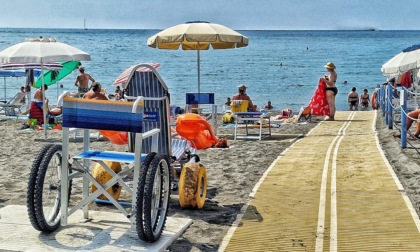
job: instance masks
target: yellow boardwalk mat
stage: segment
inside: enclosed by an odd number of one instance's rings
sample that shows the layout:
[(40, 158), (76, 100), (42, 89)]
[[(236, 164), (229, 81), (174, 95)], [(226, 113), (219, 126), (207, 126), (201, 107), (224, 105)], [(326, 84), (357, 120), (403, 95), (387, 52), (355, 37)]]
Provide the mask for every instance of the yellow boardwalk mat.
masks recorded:
[(376, 111), (358, 111), (356, 112), (337, 112), (336, 121), (322, 122), (305, 137), (294, 144), (287, 150), (272, 164), (256, 187), (248, 206), (243, 208), (243, 212), (227, 233), (219, 251), (379, 251), (420, 251), (420, 228), (419, 219), (401, 185), (379, 146), (375, 129)]

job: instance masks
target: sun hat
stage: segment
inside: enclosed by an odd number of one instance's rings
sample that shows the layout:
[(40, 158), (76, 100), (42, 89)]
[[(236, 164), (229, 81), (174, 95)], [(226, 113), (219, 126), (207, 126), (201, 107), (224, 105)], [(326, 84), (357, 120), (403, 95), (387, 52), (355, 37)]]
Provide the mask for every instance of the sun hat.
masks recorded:
[(328, 69), (334, 69), (337, 67), (333, 64), (335, 63), (329, 62), (324, 66), (324, 67)]
[(238, 89), (241, 90), (245, 90), (247, 87), (243, 84), (242, 84), (238, 86)]

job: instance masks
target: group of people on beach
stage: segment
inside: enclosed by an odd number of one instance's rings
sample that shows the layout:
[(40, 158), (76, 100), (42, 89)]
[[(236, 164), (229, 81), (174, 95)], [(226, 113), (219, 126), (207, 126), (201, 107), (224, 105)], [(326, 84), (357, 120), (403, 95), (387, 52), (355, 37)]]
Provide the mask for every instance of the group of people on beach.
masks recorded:
[[(333, 62), (328, 62), (324, 67), (329, 73), (320, 78), (319, 84), (317, 89), (314, 94), (309, 105), (311, 109), (312, 114), (318, 116), (327, 116), (324, 120), (330, 121), (334, 121), (335, 111), (336, 111), (335, 98), (338, 92), (336, 85), (337, 78), (336, 67)], [(224, 105), (230, 106), (232, 100), (248, 100), (248, 111), (250, 112), (257, 111), (257, 107), (246, 92), (247, 88), (244, 84), (238, 85), (238, 92), (232, 98), (228, 97)], [(273, 108), (271, 101), (267, 101), (269, 102), (263, 107), (268, 110)]]
[[(85, 73), (85, 69), (83, 66), (79, 66), (79, 75), (76, 77), (75, 84), (78, 88), (78, 93), (82, 94), (83, 99), (84, 98), (93, 99), (105, 99), (112, 98), (116, 100), (119, 100), (123, 98), (123, 94), (121, 89), (118, 85), (115, 90), (114, 94), (111, 94), (107, 97), (101, 92), (102, 90), (100, 83), (95, 81), (95, 79), (89, 74)], [(89, 81), (93, 82), (92, 83), (90, 87), (89, 86)]]
[[(85, 69), (82, 65), (78, 67), (80, 73), (76, 78), (75, 85), (78, 89), (78, 93), (82, 98), (89, 99), (107, 100), (111, 98), (118, 100), (122, 99), (123, 95), (121, 88), (117, 86), (114, 94), (107, 96), (101, 92), (102, 90), (101, 84), (94, 79), (91, 75), (85, 73)], [(61, 106), (50, 108), (48, 104), (49, 102), (44, 93), (44, 92), (48, 90), (48, 85), (44, 84), (44, 88), (41, 87), (35, 91), (33, 98), (34, 98), (34, 101), (39, 107), (47, 109), (47, 113), (52, 116), (57, 116), (62, 114), (62, 110)], [(31, 106), (29, 106), (27, 110), (19, 115), (27, 115), (31, 113)], [(89, 82), (90, 80), (92, 83), (89, 87)], [(25, 91), (21, 89), (21, 93)]]
[(356, 87), (353, 87), (351, 91), (352, 92), (349, 92), (347, 99), (348, 103), (348, 107), (350, 111), (358, 111), (359, 105), (360, 103), (361, 109), (362, 110), (368, 110), (369, 104), (371, 103), (367, 88), (366, 90), (365, 88), (360, 96), (360, 100), (359, 97), (359, 93), (358, 95), (357, 91)]

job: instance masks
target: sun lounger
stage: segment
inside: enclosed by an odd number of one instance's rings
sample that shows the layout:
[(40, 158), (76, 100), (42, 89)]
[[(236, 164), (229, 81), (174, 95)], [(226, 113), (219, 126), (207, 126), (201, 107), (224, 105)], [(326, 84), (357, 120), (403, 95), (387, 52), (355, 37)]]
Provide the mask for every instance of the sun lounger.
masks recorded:
[[(260, 140), (264, 137), (268, 137), (271, 136), (271, 126), (270, 117), (265, 114), (266, 113), (260, 112), (248, 112), (248, 100), (232, 100), (231, 105), (231, 109), (233, 113), (232, 115), (234, 118), (235, 123), (234, 132), (234, 140), (239, 139), (256, 139)], [(259, 133), (252, 133), (248, 130), (251, 128), (257, 128)], [(245, 134), (239, 134), (238, 131), (239, 128), (245, 128)], [(263, 133), (264, 128), (268, 129), (268, 133)], [(258, 126), (255, 127), (257, 122)]]
[(307, 107), (301, 107), (301, 108), (297, 116), (297, 120), (298, 122), (305, 121), (310, 121), (311, 119), (311, 107), (309, 106), (305, 106)]
[(21, 102), (21, 101), (25, 96), (27, 94), (23, 93), (20, 92), (16, 94), (12, 99), (5, 103), (0, 103), (0, 112), (3, 111), (6, 116), (14, 116), (19, 114), (20, 112), (21, 114), (21, 108), (23, 105)]

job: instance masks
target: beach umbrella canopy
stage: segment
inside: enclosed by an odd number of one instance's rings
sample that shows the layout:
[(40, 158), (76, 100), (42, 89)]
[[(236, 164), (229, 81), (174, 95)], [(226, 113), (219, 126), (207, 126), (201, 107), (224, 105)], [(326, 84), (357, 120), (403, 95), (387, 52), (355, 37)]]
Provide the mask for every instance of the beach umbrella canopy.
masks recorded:
[[(69, 61), (65, 62), (61, 62), (62, 68), (60, 69), (53, 69), (44, 71), (43, 77), (44, 79), (44, 84), (48, 85), (48, 86), (56, 83), (71, 73), (79, 66), (80, 62), (78, 61)], [(38, 88), (41, 87), (42, 81), (42, 76), (37, 79), (37, 80), (34, 86)]]
[(392, 58), (382, 65), (381, 70), (385, 76), (390, 77), (400, 75), (410, 70), (420, 68), (420, 45), (414, 45), (405, 49), (400, 53), (396, 55)]
[(211, 48), (216, 49), (230, 49), (248, 46), (248, 38), (245, 36), (229, 28), (222, 25), (203, 21), (193, 21), (183, 24), (175, 25), (160, 32), (149, 38), (148, 37), (147, 43), (149, 47), (160, 49), (178, 50), (180, 46), (184, 50), (197, 50), (198, 89), (200, 93), (200, 50), (207, 50)]
[(90, 61), (91, 59), (89, 54), (81, 50), (67, 44), (59, 42), (54, 39), (50, 38), (37, 38), (33, 39), (28, 39), (24, 42), (19, 43), (0, 51), (0, 63), (43, 63), (78, 60), (79, 61)]
[[(151, 71), (149, 68), (145, 67), (141, 67), (135, 68), (139, 65), (133, 65), (122, 72), (116, 79), (113, 83), (112, 85), (114, 86), (121, 85), (123, 89), (125, 89), (128, 83), (127, 82), (131, 77), (134, 73), (133, 74), (133, 69), (136, 68), (135, 71), (140, 72), (146, 72)], [(151, 66), (155, 69), (159, 68), (161, 64), (157, 63), (144, 63)]]
[[(40, 70), (44, 70), (43, 64), (52, 62), (73, 61), (90, 61), (91, 59), (89, 54), (79, 49), (67, 44), (59, 42), (52, 38), (45, 38), (42, 37), (38, 38), (33, 38), (27, 39), (23, 42), (11, 46), (1, 51), (0, 52), (0, 63), (41, 63)], [(41, 85), (43, 92), (43, 101), (45, 98), (44, 85)], [(46, 123), (44, 123), (44, 128), (45, 135), (47, 138)], [(44, 122), (46, 121), (46, 112), (44, 109)], [(44, 83), (44, 79), (42, 76), (42, 84)]]

